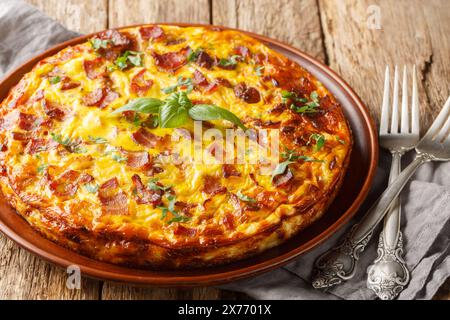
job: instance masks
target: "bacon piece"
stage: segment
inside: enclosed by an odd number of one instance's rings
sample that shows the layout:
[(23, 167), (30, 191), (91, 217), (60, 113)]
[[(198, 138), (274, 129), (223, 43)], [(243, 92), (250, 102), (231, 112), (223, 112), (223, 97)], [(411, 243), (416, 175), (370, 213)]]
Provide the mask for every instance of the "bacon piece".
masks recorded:
[(207, 175), (204, 178), (204, 184), (203, 189), (202, 191), (210, 195), (215, 195), (221, 193), (226, 192), (226, 187), (221, 186), (217, 178)]
[(165, 38), (165, 35), (163, 30), (158, 26), (145, 26), (138, 29), (143, 40), (160, 40)]
[(21, 113), (19, 115), (19, 120), (18, 124), (19, 128), (26, 131), (30, 131), (34, 129), (39, 125), (40, 119), (34, 115), (31, 114)]
[(99, 107), (102, 109), (106, 107), (113, 101), (119, 97), (119, 95), (118, 93), (114, 91), (106, 90), (106, 94)]
[(107, 30), (102, 32), (95, 37), (102, 40), (108, 40), (106, 48), (100, 48), (96, 51), (106, 58), (110, 60), (114, 60), (125, 50), (131, 50), (135, 49), (136, 45), (136, 41), (131, 34), (124, 32), (120, 32), (116, 30)]
[(145, 80), (144, 75), (147, 70), (143, 69), (139, 72), (132, 78), (131, 83), (131, 92), (136, 93), (138, 96), (142, 96), (146, 94), (148, 90), (152, 87), (153, 83), (154, 82), (150, 79)]
[(26, 133), (20, 132), (12, 132), (12, 136), (14, 140), (23, 141), (28, 141), (32, 137), (31, 133), (27, 132)]
[(73, 170), (69, 170), (65, 172), (55, 180), (52, 181), (49, 186), (53, 193), (58, 196), (63, 197), (71, 197), (77, 192), (78, 188), (78, 180), (80, 176), (79, 172)]
[(215, 79), (215, 81), (216, 83), (225, 87), (230, 88), (232, 87), (232, 84), (229, 82), (230, 81), (224, 78), (219, 77)]
[(39, 139), (32, 139), (30, 140), (25, 148), (25, 153), (29, 154), (33, 154), (48, 150), (55, 149), (58, 145), (58, 143), (52, 139), (43, 139), (37, 138)]
[(132, 139), (138, 144), (145, 146), (149, 148), (154, 148), (156, 147), (158, 143), (163, 142), (161, 141), (165, 138), (155, 135), (152, 133), (143, 128), (140, 128), (140, 129), (132, 134)]
[(193, 81), (196, 86), (200, 88), (205, 92), (209, 93), (215, 91), (218, 87), (216, 83), (214, 82), (210, 83), (206, 78), (200, 71), (196, 70), (195, 69), (194, 74)]
[(30, 100), (31, 103), (39, 101), (43, 99), (44, 97), (44, 90), (41, 89), (37, 91), (36, 92), (32, 97)]
[(241, 176), (241, 173), (237, 170), (235, 166), (231, 164), (225, 164), (222, 166), (223, 176), (225, 178), (227, 178), (231, 176)]
[(196, 204), (188, 203), (181, 201), (176, 201), (175, 205), (176, 209), (177, 209), (183, 212), (184, 215), (190, 217), (191, 215), (190, 210), (196, 207), (197, 206)]
[(80, 83), (78, 82), (73, 82), (69, 77), (65, 77), (62, 79), (61, 86), (61, 90), (69, 90), (80, 86)]
[(132, 176), (132, 181), (134, 186), (135, 198), (136, 202), (139, 204), (152, 204), (154, 207), (162, 203), (161, 202), (163, 191), (161, 190), (150, 190), (149, 188), (145, 187), (140, 178), (139, 175), (136, 174)]
[(102, 213), (112, 215), (128, 215), (128, 199), (125, 193), (121, 190), (117, 190), (119, 185), (117, 178), (112, 178), (101, 185), (98, 192), (98, 196), (102, 205)]
[(164, 71), (173, 72), (181, 67), (187, 63), (187, 54), (190, 49), (186, 47), (177, 52), (171, 52), (163, 54), (158, 54), (154, 52), (152, 55), (154, 59), (157, 66)]
[(211, 69), (214, 64), (214, 59), (209, 56), (205, 51), (201, 50), (198, 55), (196, 61), (196, 62), (199, 66), (207, 69)]
[(273, 184), (278, 187), (284, 186), (287, 183), (294, 177), (291, 171), (292, 170), (287, 169), (285, 173), (278, 175), (273, 178)]
[(127, 159), (127, 160), (126, 164), (131, 167), (136, 168), (142, 168), (150, 164), (151, 163), (149, 155), (146, 151), (138, 152), (140, 151), (131, 151), (121, 150), (121, 152)]
[(82, 174), (81, 174), (78, 180), (78, 183), (81, 184), (85, 184), (93, 182), (95, 180), (94, 177), (89, 174), (85, 173), (84, 173)]
[(260, 95), (259, 91), (255, 88), (251, 87), (246, 87), (248, 86), (244, 83), (242, 82), (240, 83), (234, 87), (234, 90), (235, 96), (250, 104), (257, 103), (260, 101)]
[(224, 225), (225, 225), (228, 230), (234, 230), (235, 227), (234, 222), (234, 216), (232, 214), (228, 213), (223, 217), (222, 221)]
[(186, 236), (187, 237), (191, 237), (195, 236), (197, 232), (196, 229), (190, 228), (185, 227), (179, 224), (177, 224), (174, 229), (173, 233), (176, 235)]
[(102, 67), (104, 60), (103, 58), (99, 57), (92, 60), (84, 60), (83, 62), (83, 66), (86, 74), (89, 79), (95, 79), (100, 77), (104, 75), (105, 73), (105, 68), (104, 66)]
[(46, 99), (44, 99), (42, 103), (42, 106), (45, 114), (51, 118), (56, 120), (61, 121), (66, 117), (66, 112), (63, 110), (54, 105), (50, 100)]
[(93, 91), (89, 93), (85, 96), (82, 99), (82, 101), (85, 105), (90, 106), (100, 106), (104, 98), (105, 98), (106, 90), (102, 88), (98, 88)]

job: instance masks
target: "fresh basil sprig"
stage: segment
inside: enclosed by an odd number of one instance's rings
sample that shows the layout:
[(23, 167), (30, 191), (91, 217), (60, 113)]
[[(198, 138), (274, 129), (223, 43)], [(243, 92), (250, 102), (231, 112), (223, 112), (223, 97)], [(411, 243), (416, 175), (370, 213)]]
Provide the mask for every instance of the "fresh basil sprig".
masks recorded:
[(226, 109), (213, 105), (204, 104), (194, 105), (192, 103), (188, 96), (186, 91), (182, 91), (173, 93), (163, 101), (158, 99), (146, 97), (135, 99), (122, 107), (115, 110), (112, 114), (117, 114), (126, 111), (133, 111), (150, 114), (159, 114), (159, 125), (163, 128), (174, 128), (182, 126), (187, 121), (189, 117), (195, 120), (226, 120), (231, 122), (244, 130), (247, 129), (236, 115)]
[(282, 158), (287, 159), (284, 161), (279, 163), (276, 167), (272, 173), (272, 182), (275, 177), (276, 176), (284, 173), (290, 164), (294, 163), (298, 160), (302, 160), (306, 162), (325, 162), (322, 160), (314, 159), (314, 158), (303, 155), (298, 154), (296, 151), (285, 148), (285, 151), (281, 153)]
[(244, 130), (247, 129), (236, 115), (226, 109), (214, 105), (200, 104), (194, 106), (189, 110), (189, 114), (192, 119), (197, 120), (227, 120), (238, 126), (240, 128)]
[(113, 111), (113, 114), (116, 114), (121, 113), (125, 111), (134, 111), (142, 113), (151, 114), (155, 114), (159, 113), (160, 106), (164, 103), (164, 102), (158, 99), (147, 97), (141, 97), (143, 98), (138, 98), (133, 100), (127, 104)]

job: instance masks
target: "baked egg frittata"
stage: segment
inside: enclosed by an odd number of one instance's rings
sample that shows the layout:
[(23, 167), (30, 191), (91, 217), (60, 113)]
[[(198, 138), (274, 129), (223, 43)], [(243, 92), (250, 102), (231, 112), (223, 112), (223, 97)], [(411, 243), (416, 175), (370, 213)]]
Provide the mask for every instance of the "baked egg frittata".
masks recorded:
[[(251, 256), (275, 246), (295, 235), (320, 217), (335, 197), (344, 177), (352, 146), (351, 133), (341, 107), (329, 91), (303, 68), (256, 40), (240, 32), (213, 28), (148, 25), (101, 32), (87, 42), (69, 47), (41, 61), (22, 78), (0, 105), (0, 185), (2, 193), (21, 216), (46, 237), (81, 254), (106, 262), (142, 268), (188, 268), (221, 264)], [(231, 158), (224, 162), (221, 140), (203, 135), (199, 141), (195, 119), (201, 122), (201, 131), (218, 133), (253, 131), (257, 136), (243, 134), (246, 146), (242, 150), (233, 141)], [(258, 150), (269, 145), (268, 140), (260, 139), (263, 131), (277, 132), (279, 153), (269, 153), (262, 157)]]

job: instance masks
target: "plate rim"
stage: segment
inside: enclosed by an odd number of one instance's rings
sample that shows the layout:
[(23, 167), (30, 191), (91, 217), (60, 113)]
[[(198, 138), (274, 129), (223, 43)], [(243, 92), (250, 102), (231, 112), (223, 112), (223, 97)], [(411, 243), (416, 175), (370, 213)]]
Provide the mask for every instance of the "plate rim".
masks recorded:
[[(92, 278), (122, 283), (164, 287), (196, 287), (223, 284), (261, 274), (275, 269), (284, 265), (327, 240), (339, 229), (343, 227), (356, 213), (367, 196), (375, 176), (379, 156), (378, 138), (375, 124), (369, 110), (350, 85), (328, 66), (303, 51), (281, 41), (262, 35), (248, 31), (216, 25), (189, 23), (163, 23), (156, 22), (129, 25), (110, 29), (118, 30), (149, 25), (164, 25), (184, 27), (193, 27), (216, 28), (222, 30), (234, 30), (245, 34), (265, 43), (273, 44), (301, 57), (316, 66), (338, 84), (343, 93), (354, 101), (367, 126), (367, 131), (370, 142), (370, 163), (368, 173), (358, 194), (352, 203), (341, 216), (322, 232), (303, 244), (287, 252), (251, 265), (214, 274), (200, 274), (167, 277), (131, 275), (98, 268), (88, 265), (82, 265), (78, 263), (82, 275)], [(0, 88), (9, 85), (6, 91), (10, 91), (16, 83), (10, 84), (11, 79), (19, 73), (21, 77), (26, 73), (39, 61), (59, 51), (68, 46), (77, 44), (82, 42), (103, 30), (73, 38), (51, 47), (39, 54), (27, 59), (13, 70), (4, 75), (0, 82)], [(66, 268), (73, 264), (70, 260), (52, 252), (44, 250), (30, 241), (24, 239), (19, 233), (8, 226), (0, 218), (0, 231), (17, 244), (29, 252), (59, 267)], [(96, 263), (105, 264), (120, 269), (146, 272), (143, 270), (118, 266), (86, 257), (78, 253), (52, 242), (35, 231), (42, 239), (52, 243), (64, 250), (68, 250), (72, 254)], [(23, 219), (20, 215), (16, 215), (18, 219)]]

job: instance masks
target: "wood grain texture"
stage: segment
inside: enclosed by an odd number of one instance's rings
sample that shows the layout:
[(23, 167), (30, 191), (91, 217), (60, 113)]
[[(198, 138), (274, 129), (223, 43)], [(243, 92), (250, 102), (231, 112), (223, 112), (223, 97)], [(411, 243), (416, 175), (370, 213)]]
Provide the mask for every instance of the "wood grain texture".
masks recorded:
[(208, 24), (210, 21), (210, 5), (208, 0), (109, 0), (109, 27), (113, 27), (124, 26), (141, 23), (170, 22), (179, 22), (202, 23)]
[[(449, 92), (448, 83), (450, 69), (449, 58), (449, 20), (450, 10), (443, 10), (440, 6), (445, 5), (448, 9), (449, 3), (442, 1), (429, 1), (425, 2), (417, 0), (384, 1), (362, 0), (331, 1), (321, 0), (319, 2), (327, 54), (330, 66), (340, 74), (356, 91), (363, 99), (377, 120), (379, 117), (385, 65), (406, 65), (410, 67), (414, 64), (418, 67), (420, 104), (421, 110), (422, 130), (426, 129), (440, 109)], [(370, 29), (367, 23), (372, 13), (371, 9), (373, 5), (379, 6), (381, 29)]]
[(102, 30), (107, 26), (107, 0), (97, 0), (93, 1), (81, 0), (24, 0), (27, 2), (37, 7), (46, 13), (51, 17), (59, 21), (69, 29), (83, 33), (89, 33)]
[(212, 23), (216, 25), (221, 25), (236, 28), (261, 34), (280, 40), (300, 49), (317, 58), (321, 61), (325, 60), (322, 40), (321, 35), (321, 28), (317, 3), (316, 0), (300, 0), (296, 1), (288, 0), (281, 0), (277, 1), (269, 0), (228, 0), (226, 1), (216, 0), (212, 2)]

